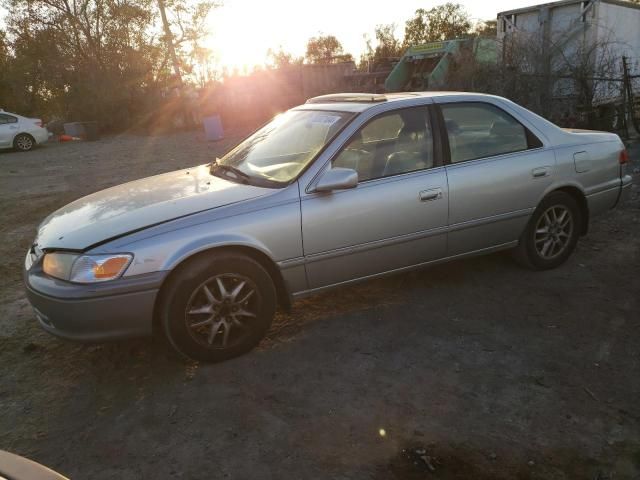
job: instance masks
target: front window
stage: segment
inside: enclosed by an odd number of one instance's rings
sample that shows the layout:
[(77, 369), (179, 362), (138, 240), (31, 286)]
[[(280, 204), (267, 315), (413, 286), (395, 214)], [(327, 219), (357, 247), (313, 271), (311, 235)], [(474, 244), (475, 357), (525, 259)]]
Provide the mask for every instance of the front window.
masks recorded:
[(279, 115), (228, 153), (214, 165), (213, 173), (235, 180), (250, 182), (264, 186), (285, 184), (296, 178), (318, 153), (336, 134), (346, 123), (353, 114), (343, 112), (310, 110), (293, 110)]
[(426, 108), (418, 108), (414, 107), (390, 112), (375, 118), (358, 131), (333, 161), (333, 167), (351, 168), (357, 171), (359, 182), (426, 169), (434, 167), (433, 140), (429, 119)]

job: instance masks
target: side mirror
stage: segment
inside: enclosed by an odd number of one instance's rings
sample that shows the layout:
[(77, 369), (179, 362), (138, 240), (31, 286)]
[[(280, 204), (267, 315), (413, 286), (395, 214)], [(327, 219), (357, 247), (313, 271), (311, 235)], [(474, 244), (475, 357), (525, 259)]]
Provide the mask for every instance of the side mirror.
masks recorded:
[(352, 169), (336, 167), (328, 170), (321, 175), (314, 189), (315, 192), (326, 192), (336, 190), (350, 189), (356, 187), (358, 183), (358, 173)]

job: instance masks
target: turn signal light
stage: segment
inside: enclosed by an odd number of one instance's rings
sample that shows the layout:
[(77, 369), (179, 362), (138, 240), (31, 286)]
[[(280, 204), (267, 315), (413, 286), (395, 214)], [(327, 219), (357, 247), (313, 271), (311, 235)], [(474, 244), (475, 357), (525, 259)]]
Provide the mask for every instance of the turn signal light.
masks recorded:
[(96, 264), (93, 268), (93, 272), (96, 279), (104, 279), (116, 277), (120, 274), (122, 270), (129, 261), (129, 258), (125, 257), (113, 257), (99, 264)]

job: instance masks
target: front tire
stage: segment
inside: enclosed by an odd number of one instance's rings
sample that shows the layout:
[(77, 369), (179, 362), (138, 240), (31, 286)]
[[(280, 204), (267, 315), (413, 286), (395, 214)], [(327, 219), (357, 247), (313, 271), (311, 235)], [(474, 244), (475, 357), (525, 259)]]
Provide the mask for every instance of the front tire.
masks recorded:
[(165, 336), (176, 351), (185, 357), (206, 362), (219, 362), (241, 355), (253, 349), (265, 335), (269, 328), (276, 310), (277, 300), (274, 284), (268, 272), (255, 259), (236, 253), (213, 253), (198, 256), (184, 265), (180, 266), (163, 289), (160, 307), (160, 319)]
[(534, 270), (545, 270), (555, 268), (564, 263), (575, 249), (582, 226), (582, 220), (578, 204), (572, 196), (564, 192), (553, 192), (543, 199), (534, 212), (514, 252), (514, 256), (519, 263)]
[(14, 140), (14, 149), (19, 151), (24, 152), (32, 150), (36, 143), (34, 139), (31, 135), (25, 134), (24, 133), (16, 136)]

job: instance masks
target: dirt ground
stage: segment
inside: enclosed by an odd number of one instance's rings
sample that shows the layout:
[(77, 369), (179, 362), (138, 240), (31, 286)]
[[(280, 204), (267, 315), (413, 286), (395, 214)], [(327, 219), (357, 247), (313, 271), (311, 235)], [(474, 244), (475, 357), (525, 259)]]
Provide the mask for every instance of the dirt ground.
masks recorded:
[[(209, 145), (198, 133), (159, 137), (116, 136), (93, 143), (52, 144), (25, 154), (0, 152), (0, 447), (45, 464), (74, 479), (242, 479), (321, 478), (344, 479), (640, 479), (640, 174), (629, 203), (594, 222), (567, 265), (553, 271), (534, 273), (517, 267), (505, 253), (467, 260), (372, 282), (300, 301), (290, 314), (279, 314), (272, 330), (258, 350), (232, 361), (217, 365), (185, 364), (170, 353), (159, 338), (98, 345), (79, 345), (53, 338), (39, 329), (21, 287), (22, 261), (38, 224), (49, 212), (80, 196), (128, 180), (209, 161), (233, 140)], [(631, 149), (635, 170), (640, 173), (640, 145)]]

